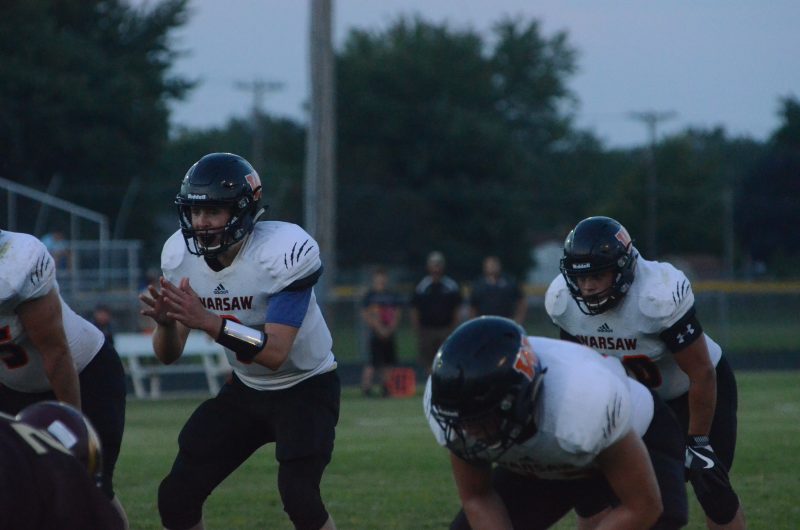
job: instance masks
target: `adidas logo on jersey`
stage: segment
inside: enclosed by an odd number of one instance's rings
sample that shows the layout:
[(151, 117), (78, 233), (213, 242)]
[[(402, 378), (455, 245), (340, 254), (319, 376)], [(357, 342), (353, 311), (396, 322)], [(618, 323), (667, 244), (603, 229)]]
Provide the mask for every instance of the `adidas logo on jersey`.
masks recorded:
[(228, 290), (220, 283), (213, 291), (214, 294), (228, 294)]
[(598, 332), (607, 333), (612, 333), (613, 331), (608, 325), (607, 323), (604, 323), (599, 327), (597, 329)]

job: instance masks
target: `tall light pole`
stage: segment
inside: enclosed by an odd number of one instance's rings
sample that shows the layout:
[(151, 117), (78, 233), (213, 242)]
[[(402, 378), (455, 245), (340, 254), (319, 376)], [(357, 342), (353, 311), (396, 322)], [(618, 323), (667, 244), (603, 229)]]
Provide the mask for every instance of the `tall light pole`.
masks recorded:
[(330, 292), (336, 277), (336, 190), (335, 167), (335, 91), (334, 58), (332, 39), (332, 0), (311, 0), (309, 42), (311, 99), (306, 149), (305, 185), (304, 194), (305, 228), (317, 239), (325, 266), (325, 271), (318, 284), (317, 297), (324, 310), (328, 303)]
[(629, 117), (645, 124), (647, 128), (649, 141), (646, 195), (646, 239), (649, 257), (654, 260), (658, 255), (657, 227), (658, 221), (658, 183), (656, 157), (657, 135), (657, 128), (659, 123), (674, 118), (677, 114), (673, 111), (658, 112), (654, 111), (645, 111), (643, 112), (630, 112)]
[(269, 81), (259, 78), (255, 78), (250, 81), (238, 81), (233, 84), (238, 89), (252, 93), (252, 97), (251, 118), (253, 130), (252, 147), (252, 152), (250, 156), (250, 161), (258, 172), (264, 172), (264, 133), (261, 119), (264, 114), (264, 101), (267, 93), (278, 91), (283, 88), (284, 84), (278, 81)]

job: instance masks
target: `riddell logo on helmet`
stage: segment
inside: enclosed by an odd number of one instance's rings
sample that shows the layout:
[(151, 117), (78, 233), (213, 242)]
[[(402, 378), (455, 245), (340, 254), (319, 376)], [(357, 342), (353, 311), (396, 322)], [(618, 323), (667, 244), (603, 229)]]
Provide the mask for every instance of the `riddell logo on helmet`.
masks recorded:
[(197, 194), (189, 193), (188, 195), (187, 193), (187, 198), (193, 200), (200, 200), (207, 199), (207, 194)]
[(587, 269), (591, 267), (591, 263), (573, 263), (572, 266), (573, 269)]

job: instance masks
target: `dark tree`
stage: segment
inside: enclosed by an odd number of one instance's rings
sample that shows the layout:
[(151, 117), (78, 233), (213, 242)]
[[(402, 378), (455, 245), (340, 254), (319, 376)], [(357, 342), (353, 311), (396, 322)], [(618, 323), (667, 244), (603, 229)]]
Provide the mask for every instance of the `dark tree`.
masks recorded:
[(745, 174), (755, 163), (761, 151), (757, 143), (748, 139), (727, 137), (722, 128), (707, 130), (690, 129), (666, 138), (657, 144), (655, 161), (658, 178), (657, 237), (659, 256), (650, 255), (644, 243), (647, 212), (647, 148), (631, 150), (629, 154), (630, 164), (618, 181), (616, 191), (602, 213), (612, 215), (624, 223), (647, 258), (654, 259), (670, 254), (702, 254), (722, 257), (724, 240), (730, 227), (725, 202), (726, 191), (733, 192), (738, 189)]
[(570, 98), (565, 79), (574, 71), (574, 55), (562, 33), (545, 39), (536, 22), (503, 21), (496, 26), (492, 45), (471, 29), (457, 29), (402, 17), (383, 32), (352, 31), (338, 57), (337, 70), (339, 259), (344, 268), (379, 262), (419, 270), (428, 251), (440, 248), (449, 258), (448, 268), (459, 277), (472, 277), (478, 273), (482, 256), (491, 253), (501, 256), (508, 270), (520, 275), (529, 265), (530, 232), (543, 222), (535, 211), (557, 178), (553, 165), (557, 144), (568, 136)]
[(58, 195), (106, 214), (113, 220), (130, 180), (150, 172), (158, 160), (167, 138), (169, 100), (183, 97), (192, 85), (187, 80), (171, 76), (168, 71), (177, 56), (168, 38), (171, 31), (187, 21), (186, 0), (164, 0), (147, 8), (135, 9), (122, 0), (12, 0), (4, 2), (0, 24), (0, 175), (42, 189), (56, 173), (64, 183)]
[(743, 184), (737, 203), (737, 218), (738, 234), (750, 258), (766, 266), (768, 273), (783, 276), (796, 276), (800, 260), (800, 185), (800, 102), (794, 98), (788, 97), (781, 100), (780, 114), (782, 122), (771, 138), (765, 155), (756, 169), (750, 172)]

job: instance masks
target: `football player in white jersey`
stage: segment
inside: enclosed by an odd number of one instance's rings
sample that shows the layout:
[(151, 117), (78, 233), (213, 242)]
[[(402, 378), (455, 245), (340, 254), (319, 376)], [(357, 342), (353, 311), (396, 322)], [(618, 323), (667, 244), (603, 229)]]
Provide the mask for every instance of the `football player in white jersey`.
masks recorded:
[(258, 207), (263, 189), (257, 172), (245, 159), (231, 153), (214, 153), (204, 156), (188, 170), (176, 199), (181, 227), (164, 245), (162, 256), (163, 277), (141, 297), (145, 305), (142, 314), (151, 317), (157, 324), (153, 337), (154, 352), (163, 363), (172, 363), (181, 355), (190, 329), (202, 330), (224, 347), (234, 374), (217, 395), (200, 405), (184, 426), (179, 437), (179, 451), (171, 471), (159, 487), (158, 504), (163, 526), (172, 530), (203, 529), (202, 506), (210, 492), (261, 446), (274, 441), (279, 468), (277, 482), (284, 508), (296, 528), (312, 530), (336, 528), (321, 499), (320, 479), (331, 458), (339, 409), (340, 388), (330, 333), (315, 298), (313, 287), (323, 270), (317, 242), (298, 225), (275, 221), (256, 222), (264, 210)]
[(730, 484), (728, 473), (733, 462), (737, 428), (737, 387), (733, 373), (718, 344), (705, 334), (697, 316), (690, 282), (683, 273), (668, 263), (645, 260), (639, 255), (626, 229), (614, 219), (598, 216), (580, 221), (566, 238), (561, 266), (562, 274), (553, 280), (546, 293), (545, 306), (550, 317), (560, 329), (561, 338), (585, 344), (603, 354), (620, 358), (627, 370), (641, 382), (659, 394), (676, 413), (686, 437), (685, 463), (687, 476), (705, 513), (708, 528), (745, 529), (744, 516), (737, 496)]
[(601, 356), (586, 347), (561, 340), (527, 336), (523, 328), (509, 318), (485, 316), (468, 321), (455, 330), (438, 351), (424, 397), (425, 413), (438, 443), (449, 449), (451, 465), (462, 507), (450, 529), (519, 529), (533, 530), (551, 527), (573, 508), (579, 514), (579, 529), (677, 529), (687, 524), (688, 510), (683, 475), (683, 440), (674, 416), (662, 401), (642, 385), (628, 377), (617, 359)]
[(0, 411), (13, 415), (32, 403), (56, 399), (81, 409), (90, 419), (100, 435), (106, 454), (101, 487), (123, 516), (124, 511), (113, 490), (113, 473), (120, 449), (124, 429), (126, 398), (125, 372), (117, 352), (96, 327), (73, 311), (60, 296), (54, 260), (42, 242), (32, 235), (0, 230)]

